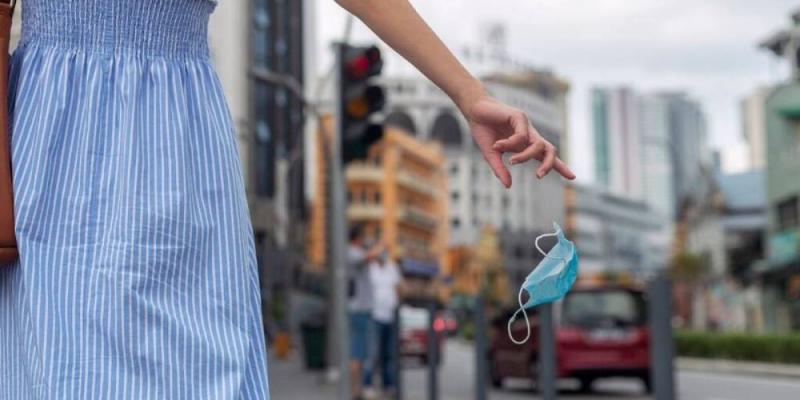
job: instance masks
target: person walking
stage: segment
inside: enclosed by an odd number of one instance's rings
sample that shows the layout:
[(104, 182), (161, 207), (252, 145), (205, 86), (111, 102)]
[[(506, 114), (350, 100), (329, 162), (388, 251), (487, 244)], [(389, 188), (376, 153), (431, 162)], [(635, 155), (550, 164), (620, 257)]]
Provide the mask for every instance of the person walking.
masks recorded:
[(360, 398), (362, 390), (361, 383), (364, 366), (370, 356), (370, 339), (372, 335), (372, 319), (371, 312), (374, 299), (374, 291), (370, 277), (369, 265), (383, 252), (383, 247), (378, 243), (368, 247), (366, 233), (362, 224), (355, 224), (350, 229), (348, 237), (349, 242), (348, 253), (348, 309), (350, 344), (350, 372), (351, 392), (354, 398)]
[[(20, 258), (12, 264), (0, 266), (0, 399), (28, 400), (165, 399), (263, 400), (269, 398), (266, 354), (255, 247), (233, 122), (207, 46), (208, 22), (218, 0), (23, 0), (22, 37), (11, 58), (9, 85), (10, 145), (13, 175), (15, 230)], [(540, 179), (553, 168), (569, 180), (576, 177), (557, 156), (557, 151), (529, 123), (523, 112), (493, 100), (447, 49), (406, 0), (337, 0), (446, 92), (463, 113), (482, 154), (502, 185), (511, 186), (511, 177), (501, 155), (512, 152), (512, 165), (534, 159), (541, 161), (536, 173)]]
[(402, 276), (398, 267), (385, 251), (369, 267), (370, 280), (373, 288), (372, 320), (373, 325), (371, 342), (374, 346), (375, 352), (371, 353), (365, 369), (364, 380), (365, 393), (370, 393), (364, 397), (375, 398), (376, 392), (373, 388), (372, 380), (376, 369), (380, 370), (381, 376), (382, 392), (392, 398), (396, 392), (395, 384), (396, 376), (395, 364), (397, 341), (395, 316), (399, 304), (400, 292), (402, 285)]

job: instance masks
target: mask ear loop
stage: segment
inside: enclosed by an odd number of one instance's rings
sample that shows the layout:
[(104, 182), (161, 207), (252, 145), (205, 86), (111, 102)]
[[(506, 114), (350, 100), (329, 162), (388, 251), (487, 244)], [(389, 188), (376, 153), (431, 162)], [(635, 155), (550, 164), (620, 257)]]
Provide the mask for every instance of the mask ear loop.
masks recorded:
[[(520, 288), (518, 295), (518, 300), (519, 308), (512, 316), (509, 320), (507, 326), (507, 333), (509, 338), (514, 344), (519, 345), (525, 344), (529, 340), (531, 333), (530, 322), (522, 300), (522, 295), (524, 288), (524, 286)], [(517, 315), (522, 311), (525, 322), (526, 330), (525, 338), (518, 342), (514, 337), (511, 330), (512, 324), (517, 320)], [(539, 245), (540, 240), (545, 237), (553, 237), (558, 236), (560, 230), (553, 233), (539, 235), (535, 240), (535, 248), (546, 258), (558, 259), (563, 262), (566, 262), (566, 257), (561, 257), (549, 256)]]
[[(531, 332), (530, 323), (529, 319), (525, 311), (524, 306), (522, 300), (522, 295), (524, 288), (524, 286), (519, 289), (518, 298), (519, 308), (512, 316), (509, 320), (507, 326), (507, 331), (509, 339), (515, 344), (521, 345), (526, 343), (530, 337)], [(527, 331), (525, 337), (520, 341), (516, 340), (513, 335), (511, 329), (512, 325), (516, 320), (517, 316), (521, 311), (525, 320), (525, 324)]]
[(563, 261), (565, 261), (567, 257), (560, 257), (550, 256), (540, 247), (539, 242), (542, 238), (549, 237), (555, 237), (559, 235), (561, 231), (559, 230), (554, 233), (548, 234), (543, 234), (539, 236), (535, 239), (535, 243), (534, 243), (537, 250), (541, 253), (543, 257), (547, 258), (556, 259)]

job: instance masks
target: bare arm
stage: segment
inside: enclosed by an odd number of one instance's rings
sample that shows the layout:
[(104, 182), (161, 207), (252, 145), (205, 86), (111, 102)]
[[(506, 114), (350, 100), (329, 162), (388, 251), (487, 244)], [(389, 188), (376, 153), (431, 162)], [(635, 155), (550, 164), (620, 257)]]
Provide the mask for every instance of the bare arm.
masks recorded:
[(415, 66), (451, 98), (470, 123), (472, 134), (482, 153), (498, 178), (508, 188), (511, 184), (511, 177), (502, 159), (503, 152), (517, 153), (509, 160), (513, 164), (535, 159), (541, 162), (536, 175), (541, 178), (554, 168), (566, 178), (574, 180), (575, 176), (557, 156), (555, 147), (544, 139), (530, 124), (523, 112), (498, 102), (487, 95), (479, 80), (470, 74), (419, 15), (407, 0), (335, 0), (343, 7), (360, 19), (382, 39)]

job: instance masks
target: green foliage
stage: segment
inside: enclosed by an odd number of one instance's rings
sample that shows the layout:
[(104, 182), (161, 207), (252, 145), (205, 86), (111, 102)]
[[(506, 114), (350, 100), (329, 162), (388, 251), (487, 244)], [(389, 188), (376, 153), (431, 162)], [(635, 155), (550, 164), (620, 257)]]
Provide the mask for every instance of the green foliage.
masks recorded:
[(466, 340), (470, 341), (474, 340), (475, 334), (475, 327), (474, 323), (469, 319), (460, 325), (460, 333), (462, 337)]
[(677, 331), (675, 335), (676, 350), (679, 356), (703, 358), (782, 363), (800, 364), (800, 334), (772, 335), (734, 334), (726, 333)]
[(706, 265), (702, 257), (692, 253), (685, 252), (675, 255), (670, 262), (670, 273), (673, 279), (682, 280), (692, 282), (696, 281), (706, 275), (708, 271), (708, 265)]

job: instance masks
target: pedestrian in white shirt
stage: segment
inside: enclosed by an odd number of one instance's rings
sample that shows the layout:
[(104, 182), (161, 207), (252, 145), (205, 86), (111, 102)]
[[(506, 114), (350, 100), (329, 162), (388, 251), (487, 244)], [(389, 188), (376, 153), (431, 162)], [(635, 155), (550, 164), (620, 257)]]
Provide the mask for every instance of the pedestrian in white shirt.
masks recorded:
[[(398, 266), (384, 253), (381, 257), (371, 263), (369, 267), (370, 280), (373, 291), (373, 301), (372, 314), (374, 338), (373, 340), (376, 350), (365, 368), (364, 383), (365, 388), (371, 388), (373, 375), (376, 366), (380, 368), (382, 380), (382, 387), (384, 392), (392, 394), (395, 390), (395, 372), (396, 342), (395, 313), (399, 303), (399, 295), (402, 279)], [(369, 389), (367, 393), (374, 391)]]

